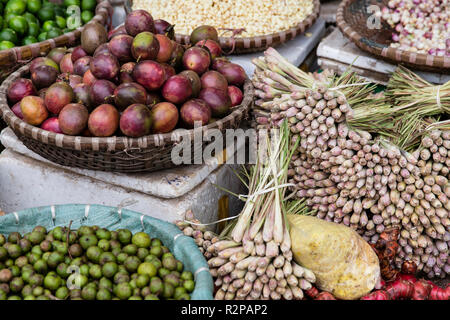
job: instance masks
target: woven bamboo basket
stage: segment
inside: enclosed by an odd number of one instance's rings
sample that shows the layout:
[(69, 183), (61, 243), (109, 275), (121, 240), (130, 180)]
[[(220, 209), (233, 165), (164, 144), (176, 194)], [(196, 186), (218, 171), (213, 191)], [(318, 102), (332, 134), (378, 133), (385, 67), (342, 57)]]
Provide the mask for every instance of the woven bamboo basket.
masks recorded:
[[(45, 55), (52, 49), (56, 47), (71, 47), (77, 44), (80, 38), (84, 26), (82, 26), (73, 31), (52, 39), (46, 40), (41, 42), (0, 51), (0, 83), (13, 72), (36, 57)], [(95, 11), (95, 15), (91, 21), (96, 21), (103, 25), (109, 24), (109, 18), (112, 14), (112, 7), (108, 0), (97, 0), (97, 6)], [(5, 128), (5, 123), (0, 119), (0, 131)]]
[[(171, 160), (171, 152), (175, 145), (190, 138), (192, 148), (194, 144), (194, 133), (205, 135), (208, 130), (217, 129), (224, 133), (226, 129), (238, 128), (242, 120), (247, 117), (249, 108), (253, 102), (254, 91), (250, 80), (247, 80), (244, 86), (244, 98), (242, 104), (233, 108), (229, 115), (206, 126), (200, 128), (188, 130), (177, 130), (171, 133), (163, 134), (155, 134), (138, 138), (118, 137), (111, 137), (105, 138), (72, 136), (50, 132), (28, 124), (20, 119), (13, 113), (8, 105), (6, 93), (10, 85), (17, 79), (21, 77), (27, 77), (29, 73), (29, 63), (14, 72), (0, 85), (0, 114), (5, 121), (27, 148), (47, 159), (60, 165), (94, 170), (129, 173), (146, 172), (155, 171), (176, 166)], [(203, 147), (208, 144), (207, 139), (203, 139)]]
[[(81, 33), (85, 25), (55, 38), (24, 46), (16, 47), (9, 49), (0, 51), (0, 83), (10, 74), (15, 70), (27, 63), (33, 58), (47, 54), (52, 49), (56, 47), (70, 47), (76, 45), (80, 39)], [(94, 16), (91, 21), (96, 21), (103, 25), (109, 24), (109, 18), (112, 14), (112, 7), (108, 0), (97, 0), (97, 5)]]
[(336, 17), (337, 24), (342, 33), (363, 50), (373, 54), (383, 59), (396, 64), (400, 63), (417, 70), (428, 71), (447, 74), (450, 74), (450, 57), (445, 57), (416, 53), (409, 51), (400, 50), (389, 46), (392, 41), (391, 38), (393, 30), (386, 22), (382, 21), (382, 27), (379, 29), (368, 29), (367, 22), (372, 13), (367, 12), (368, 6), (375, 5), (381, 7), (387, 5), (389, 0), (343, 0), (339, 6)]
[[(252, 37), (238, 37), (234, 38), (230, 37), (219, 37), (220, 44), (224, 52), (228, 52), (233, 51), (229, 54), (239, 54), (265, 51), (269, 47), (276, 47), (292, 39), (301, 34), (311, 26), (313, 25), (319, 15), (320, 9), (320, 0), (314, 0), (314, 7), (313, 11), (306, 19), (295, 26), (287, 30), (267, 35)], [(175, 39), (177, 42), (185, 45), (190, 44), (190, 35), (175, 34)], [(125, 0), (125, 4), (124, 4), (127, 14), (131, 12), (133, 0)], [(233, 41), (234, 43), (234, 51), (233, 48)]]

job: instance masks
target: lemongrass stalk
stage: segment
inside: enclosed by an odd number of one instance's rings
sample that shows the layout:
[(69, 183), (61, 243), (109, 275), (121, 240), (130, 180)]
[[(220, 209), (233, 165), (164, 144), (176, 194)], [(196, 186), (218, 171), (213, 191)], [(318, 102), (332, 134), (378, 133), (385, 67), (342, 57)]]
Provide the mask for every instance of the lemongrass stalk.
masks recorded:
[(305, 279), (300, 279), (299, 283), (299, 287), (304, 290), (308, 290), (312, 288), (312, 284)]
[(229, 261), (226, 259), (221, 258), (217, 257), (213, 257), (215, 258), (211, 258), (208, 262), (208, 265), (211, 267), (219, 267), (223, 265)]
[(268, 299), (270, 298), (270, 294), (271, 290), (270, 289), (269, 284), (265, 284), (263, 288), (263, 289), (262, 293), (263, 297)]
[[(283, 215), (281, 211), (281, 207), (280, 190), (275, 190), (275, 197), (274, 212), (273, 237), (274, 241), (280, 245), (283, 240), (283, 236), (284, 232), (283, 225)], [(277, 168), (275, 163), (275, 159), (271, 158), (272, 165), (272, 169), (274, 176), (277, 176)], [(279, 186), (278, 181), (279, 180), (275, 179), (275, 185), (276, 189)]]
[(246, 270), (242, 270), (236, 269), (232, 271), (230, 275), (231, 277), (231, 279), (237, 279), (244, 278), (246, 274)]
[(272, 263), (270, 263), (267, 268), (266, 270), (266, 274), (269, 278), (273, 278), (275, 275), (276, 270)]
[(213, 278), (217, 278), (218, 276), (217, 268), (211, 268), (210, 266), (210, 273)]
[(305, 270), (305, 269), (296, 263), (294, 263), (296, 262), (292, 263), (293, 274), (298, 278), (302, 278), (304, 274)]
[(226, 292), (224, 290), (220, 289), (216, 292), (216, 294), (214, 298), (216, 300), (224, 300), (225, 298), (225, 296)]
[(243, 251), (243, 247), (241, 245), (240, 247), (228, 248), (218, 252), (218, 257), (226, 259), (228, 259), (234, 254), (236, 254)]
[(228, 248), (239, 246), (239, 242), (237, 242), (229, 240), (224, 240), (217, 242), (212, 245), (209, 247), (208, 247), (207, 251), (212, 253), (214, 252), (218, 252)]
[(284, 264), (285, 260), (284, 256), (280, 255), (273, 260), (273, 264), (275, 268), (281, 268)]
[(251, 261), (248, 266), (248, 270), (252, 272), (256, 271), (256, 270), (258, 266), (258, 264), (259, 258), (256, 259)]
[(224, 299), (225, 300), (234, 300), (235, 296), (235, 293), (233, 292), (226, 292)]
[(242, 292), (246, 294), (246, 295), (252, 290), (253, 286), (253, 282), (246, 281), (242, 289), (244, 291)]
[(260, 277), (261, 276), (265, 274), (267, 267), (268, 266), (263, 266), (265, 267), (257, 267), (256, 271), (256, 275)]
[(302, 300), (304, 296), (303, 292), (300, 287), (295, 286), (291, 286), (290, 288), (292, 291), (294, 299), (298, 300)]
[(261, 257), (257, 260), (256, 265), (257, 263), (257, 267), (266, 267), (268, 266), (270, 262), (270, 258), (268, 257)]
[(245, 280), (252, 283), (256, 280), (257, 276), (256, 272), (251, 272), (247, 271), (245, 276)]
[(224, 276), (230, 273), (234, 270), (235, 265), (231, 262), (227, 262), (227, 263), (221, 266), (218, 270), (218, 274), (222, 276)]
[(279, 254), (279, 245), (273, 240), (266, 243), (266, 247), (265, 256), (272, 258), (277, 257)]
[(237, 279), (232, 282), (232, 286), (237, 289), (242, 288), (244, 286), (245, 282), (245, 280), (243, 279)]
[(259, 231), (254, 238), (254, 242), (257, 244), (261, 244), (264, 243), (262, 235), (262, 233), (263, 232)]
[(238, 269), (243, 269), (241, 270), (248, 269), (249, 265), (254, 261), (257, 262), (255, 261), (259, 258), (257, 257), (250, 256), (238, 262), (235, 267)]
[(267, 214), (264, 225), (262, 234), (264, 242), (269, 243), (273, 238), (274, 222), (275, 218), (275, 214), (273, 206), (274, 206), (274, 203), (272, 202), (268, 213)]
[(298, 280), (296, 276), (292, 274), (291, 274), (287, 276), (287, 279), (286, 277), (289, 286), (294, 287), (298, 286)]
[(266, 220), (267, 214), (267, 212), (273, 200), (273, 193), (272, 193), (267, 197), (266, 197), (265, 201), (262, 207), (259, 211), (260, 214), (257, 219), (253, 221), (251, 226), (250, 227), (249, 235), (250, 239), (255, 239), (256, 236), (260, 230)]
[(235, 263), (237, 263), (241, 261), (250, 255), (248, 254), (250, 253), (243, 252), (245, 251), (241, 251), (239, 252), (234, 254), (229, 258), (230, 262)]
[(310, 270), (306, 268), (302, 268), (304, 269), (304, 272), (303, 277), (308, 281), (312, 283), (315, 283), (316, 282), (316, 278), (313, 272)]
[(291, 250), (291, 240), (290, 235), (287, 224), (287, 221), (285, 221), (284, 226), (284, 234), (282, 244), (281, 242), (280, 248), (283, 253), (288, 251)]
[(292, 274), (293, 271), (292, 268), (291, 262), (287, 261), (286, 261), (283, 267), (283, 272), (285, 276), (286, 277), (287, 277)]

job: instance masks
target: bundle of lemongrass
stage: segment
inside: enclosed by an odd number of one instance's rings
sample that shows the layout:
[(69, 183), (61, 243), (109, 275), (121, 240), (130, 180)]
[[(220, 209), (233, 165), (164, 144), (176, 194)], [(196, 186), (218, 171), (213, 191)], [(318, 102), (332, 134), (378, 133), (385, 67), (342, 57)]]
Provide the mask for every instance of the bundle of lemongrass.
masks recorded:
[[(256, 121), (265, 122), (276, 128), (281, 121), (288, 122), (294, 140), (301, 140), (293, 156), (288, 173), (288, 182), (296, 185), (292, 189), (298, 199), (306, 198), (307, 205), (316, 211), (319, 218), (343, 224), (355, 229), (366, 240), (375, 243), (386, 228), (399, 227), (401, 238), (399, 242), (401, 249), (397, 263), (407, 260), (414, 261), (420, 271), (426, 272), (428, 276), (445, 278), (450, 272), (448, 257), (450, 217), (450, 191), (448, 175), (446, 168), (450, 135), (446, 131), (436, 130), (428, 131), (428, 118), (407, 108), (395, 113), (393, 126), (383, 126), (383, 119), (387, 119), (395, 106), (383, 107), (383, 103), (378, 104), (384, 110), (370, 110), (370, 99), (379, 99), (369, 94), (371, 89), (364, 81), (350, 74), (337, 78), (327, 76), (316, 78), (303, 72), (288, 62), (272, 49), (268, 49), (264, 57), (253, 60), (257, 67), (253, 81), (256, 89), (258, 111), (263, 109), (267, 116), (260, 115)], [(404, 147), (419, 143), (422, 139), (423, 148), (420, 162), (417, 155), (406, 152), (393, 142), (400, 141)], [(387, 139), (377, 130), (371, 130), (371, 118), (389, 133), (392, 129), (394, 135)], [(422, 105), (416, 105), (415, 110), (420, 109)], [(440, 94), (441, 102), (446, 98)], [(437, 117), (437, 113), (427, 115)]]
[(419, 145), (422, 137), (426, 132), (428, 127), (436, 122), (449, 119), (450, 111), (450, 81), (441, 85), (434, 85), (423, 79), (419, 76), (403, 66), (399, 66), (392, 75), (387, 86), (386, 95), (386, 103), (392, 106), (384, 110), (379, 110), (375, 107), (374, 114), (387, 111), (385, 119), (395, 125), (394, 131), (397, 135), (391, 141), (406, 151), (414, 151)]
[(212, 274), (217, 276), (215, 283), (220, 288), (214, 297), (219, 300), (268, 299), (278, 300), (282, 298), (287, 300), (303, 298), (303, 290), (309, 290), (315, 281), (315, 276), (310, 270), (303, 268), (293, 261), (288, 223), (285, 214), (306, 214), (310, 212), (303, 201), (286, 202), (287, 180), (287, 172), (292, 153), (297, 147), (291, 148), (288, 125), (284, 124), (279, 130), (272, 130), (266, 141), (260, 145), (267, 146), (265, 155), (259, 157), (255, 166), (251, 167), (249, 171), (245, 171), (249, 182), (247, 186), (249, 191), (244, 207), (236, 222), (223, 234), (227, 239), (213, 243), (206, 250), (215, 256), (208, 261)]

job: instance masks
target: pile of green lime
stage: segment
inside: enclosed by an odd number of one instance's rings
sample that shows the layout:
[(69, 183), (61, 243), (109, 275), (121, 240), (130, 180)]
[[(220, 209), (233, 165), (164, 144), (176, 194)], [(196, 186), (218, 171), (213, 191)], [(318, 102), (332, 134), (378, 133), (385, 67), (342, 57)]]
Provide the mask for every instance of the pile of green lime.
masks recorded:
[(90, 21), (93, 18), (97, 2), (96, 0), (63, 0), (63, 4), (56, 4), (47, 0), (0, 0), (0, 50), (8, 49), (17, 46), (25, 45), (50, 39), (71, 31)]
[(125, 228), (113, 231), (95, 226), (83, 226), (76, 230), (70, 230), (64, 227), (56, 227), (48, 233), (45, 227), (37, 226), (30, 232), (22, 235), (16, 232), (10, 233), (7, 238), (0, 234), (0, 300), (156, 300), (165, 299), (188, 300), (195, 286), (192, 273), (184, 270), (183, 263), (177, 260), (167, 247), (157, 238), (152, 239), (147, 233), (139, 232), (134, 234)]

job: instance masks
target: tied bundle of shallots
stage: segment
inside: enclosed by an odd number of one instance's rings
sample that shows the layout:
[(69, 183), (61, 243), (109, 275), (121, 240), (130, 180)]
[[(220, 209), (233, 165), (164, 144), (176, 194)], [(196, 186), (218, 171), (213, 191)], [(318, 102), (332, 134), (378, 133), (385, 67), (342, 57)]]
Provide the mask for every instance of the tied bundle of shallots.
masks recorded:
[[(347, 75), (337, 79), (325, 74), (316, 78), (303, 72), (288, 62), (273, 49), (269, 48), (263, 57), (253, 60), (257, 67), (253, 79), (256, 94), (259, 98), (253, 113), (257, 126), (277, 126), (283, 121), (288, 122), (293, 135), (292, 140), (301, 140), (290, 164), (288, 182), (296, 185), (292, 189), (298, 198), (306, 198), (309, 207), (316, 210), (317, 217), (338, 223), (342, 223), (356, 230), (365, 240), (375, 243), (386, 228), (395, 227), (401, 229), (399, 242), (401, 250), (396, 262), (398, 264), (405, 260), (411, 260), (430, 277), (444, 277), (450, 273), (450, 264), (448, 253), (450, 242), (449, 226), (450, 190), (448, 179), (440, 164), (447, 149), (443, 144), (448, 136), (445, 132), (436, 137), (438, 143), (433, 143), (433, 150), (438, 150), (439, 156), (434, 153), (431, 157), (439, 158), (432, 173), (424, 174), (423, 164), (417, 157), (402, 150), (387, 139), (356, 128), (355, 115), (360, 105), (368, 105), (366, 99), (371, 89), (361, 80)], [(352, 118), (352, 126), (347, 123)]]

